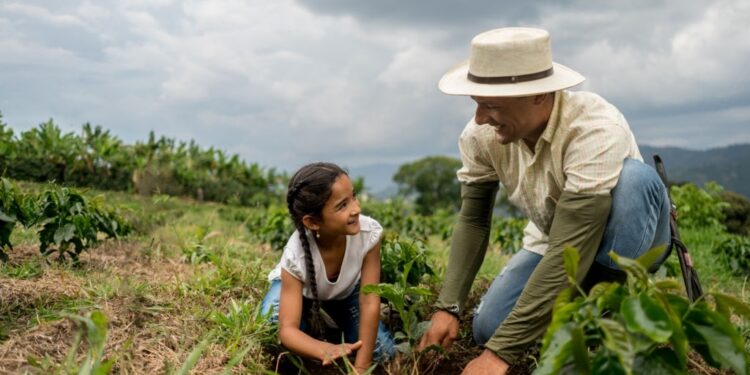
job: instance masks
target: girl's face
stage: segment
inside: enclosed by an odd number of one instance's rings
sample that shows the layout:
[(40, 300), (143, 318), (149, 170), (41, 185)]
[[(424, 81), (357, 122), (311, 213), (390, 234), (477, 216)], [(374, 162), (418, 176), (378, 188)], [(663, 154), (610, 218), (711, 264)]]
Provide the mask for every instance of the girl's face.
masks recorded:
[(353, 235), (359, 233), (360, 229), (359, 215), (361, 211), (359, 202), (355, 194), (353, 186), (350, 179), (347, 175), (343, 174), (336, 179), (331, 188), (331, 195), (322, 210), (322, 220), (319, 224), (318, 232), (322, 235)]

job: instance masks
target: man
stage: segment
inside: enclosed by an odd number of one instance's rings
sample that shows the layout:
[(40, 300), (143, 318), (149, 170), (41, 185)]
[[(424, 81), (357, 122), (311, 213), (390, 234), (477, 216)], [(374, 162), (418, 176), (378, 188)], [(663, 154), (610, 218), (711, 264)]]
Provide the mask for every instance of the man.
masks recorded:
[(610, 250), (633, 259), (653, 247), (667, 244), (669, 240), (669, 205), (666, 190), (655, 171), (644, 164), (634, 138), (624, 117), (614, 106), (595, 94), (564, 90), (582, 82), (584, 78), (576, 72), (552, 61), (549, 34), (544, 30), (528, 28), (500, 28), (477, 35), (472, 41), (469, 60), (451, 69), (440, 81), (439, 88), (446, 94), (470, 96), (476, 103), (476, 112), (461, 134), (459, 145), (463, 165), (457, 174), (462, 186), (462, 208), (454, 229), (448, 265), (431, 325), (420, 342), (420, 350), (432, 345), (449, 346), (458, 335), (460, 313), (486, 251), (494, 201), (499, 183), (504, 186), (511, 202), (522, 210), (531, 221), (524, 231), (523, 249), (517, 252), (493, 282), (476, 310), (472, 327), (475, 341), (486, 349), (464, 369), (464, 374), (504, 374), (509, 366), (519, 359), (525, 349), (543, 335), (550, 320), (554, 300), (559, 293), (569, 286), (564, 269), (562, 253), (565, 246), (574, 246), (581, 252), (577, 278), (580, 284), (602, 279), (622, 278), (622, 273), (607, 255)]

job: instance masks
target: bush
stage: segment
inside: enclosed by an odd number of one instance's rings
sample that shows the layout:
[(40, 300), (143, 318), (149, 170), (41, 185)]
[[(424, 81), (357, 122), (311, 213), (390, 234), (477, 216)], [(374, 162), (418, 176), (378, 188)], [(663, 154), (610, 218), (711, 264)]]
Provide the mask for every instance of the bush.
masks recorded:
[(725, 218), (724, 209), (729, 205), (721, 199), (721, 195), (723, 188), (714, 182), (709, 182), (704, 185), (704, 189), (699, 189), (694, 185), (689, 183), (681, 186), (673, 186), (671, 189), (672, 200), (677, 207), (679, 226), (685, 228), (718, 228), (723, 229), (723, 223)]
[(522, 248), (523, 244), (524, 229), (528, 223), (527, 219), (501, 217), (493, 219), (491, 233), (491, 242), (498, 245), (505, 254), (514, 254)]
[[(627, 274), (627, 284), (601, 283), (593, 287), (587, 295), (583, 293), (571, 301), (572, 289), (563, 292), (556, 302), (552, 322), (544, 337), (540, 363), (534, 374), (584, 373), (629, 374), (655, 373), (664, 374), (687, 374), (688, 351), (691, 347), (711, 366), (731, 369), (738, 374), (747, 374), (749, 360), (742, 337), (730, 319), (732, 311), (746, 321), (750, 320), (750, 307), (734, 297), (718, 293), (707, 293), (706, 297), (712, 297), (713, 305), (702, 298), (692, 304), (682, 295), (680, 283), (673, 279), (654, 281), (648, 277), (646, 267), (661, 255), (661, 249), (655, 249), (637, 260), (622, 258), (613, 253), (613, 258)], [(566, 249), (564, 260), (569, 280), (575, 285), (579, 253), (574, 249)]]
[(733, 272), (742, 275), (750, 275), (750, 238), (732, 234), (728, 234), (725, 239), (720, 242), (714, 250), (714, 252), (718, 255), (720, 260)]
[(381, 280), (385, 283), (393, 283), (402, 278), (403, 271), (406, 265), (411, 263), (411, 265), (405, 279), (408, 285), (418, 285), (423, 276), (435, 276), (434, 268), (430, 262), (428, 250), (423, 242), (401, 240), (397, 237), (383, 240), (381, 247)]
[(722, 200), (728, 204), (723, 211), (725, 218), (724, 223), (728, 232), (746, 236), (750, 235), (750, 200), (737, 193), (729, 191), (724, 191), (721, 195)]

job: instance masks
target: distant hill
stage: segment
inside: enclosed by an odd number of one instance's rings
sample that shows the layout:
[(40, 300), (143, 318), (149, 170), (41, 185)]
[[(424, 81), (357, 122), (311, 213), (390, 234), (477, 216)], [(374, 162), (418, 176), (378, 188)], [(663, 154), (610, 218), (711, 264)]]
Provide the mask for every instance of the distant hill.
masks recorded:
[(653, 166), (653, 153), (659, 154), (664, 162), (669, 180), (676, 183), (685, 182), (690, 182), (700, 186), (709, 181), (715, 181), (726, 189), (750, 197), (750, 144), (740, 144), (700, 151), (671, 147), (639, 146), (643, 159)]
[[(659, 154), (663, 159), (670, 181), (677, 183), (688, 182), (701, 186), (708, 181), (715, 181), (728, 190), (750, 197), (750, 143), (703, 150), (692, 150), (674, 147), (659, 147), (644, 145), (639, 146), (643, 158), (648, 164), (653, 165), (653, 154)], [(391, 179), (401, 165), (380, 163), (376, 164), (352, 168), (353, 175), (365, 177), (365, 184), (370, 192), (380, 198), (385, 198), (396, 193), (396, 185)]]

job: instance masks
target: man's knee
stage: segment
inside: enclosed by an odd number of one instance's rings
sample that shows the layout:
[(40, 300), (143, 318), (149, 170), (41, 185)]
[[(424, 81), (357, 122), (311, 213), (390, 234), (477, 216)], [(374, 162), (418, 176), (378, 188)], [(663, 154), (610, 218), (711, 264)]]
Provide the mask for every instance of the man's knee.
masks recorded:
[(473, 320), (472, 329), (474, 341), (479, 345), (484, 345), (492, 336), (497, 328), (497, 326), (493, 326), (493, 322), (487, 317), (487, 313), (482, 314), (481, 310), (475, 316)]
[(664, 186), (655, 169), (648, 165), (638, 160), (627, 158), (624, 162), (615, 191), (619, 190), (625, 192), (632, 192), (638, 190), (646, 189), (650, 191), (656, 191), (663, 190)]

